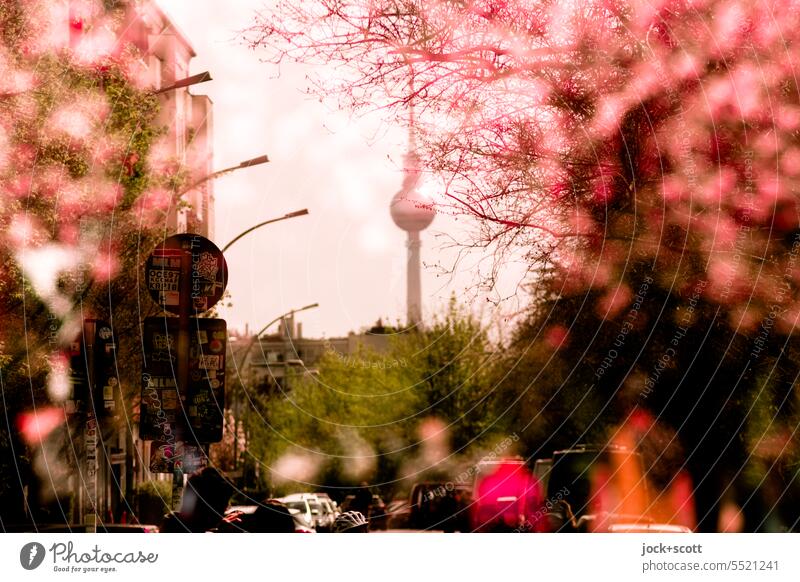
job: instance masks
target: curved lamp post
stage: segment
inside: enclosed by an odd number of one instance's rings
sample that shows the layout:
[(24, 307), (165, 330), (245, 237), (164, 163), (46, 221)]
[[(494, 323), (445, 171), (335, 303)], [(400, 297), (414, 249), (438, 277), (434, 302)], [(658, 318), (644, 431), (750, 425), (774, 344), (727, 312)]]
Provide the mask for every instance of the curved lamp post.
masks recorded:
[(176, 81), (172, 84), (154, 91), (153, 94), (157, 95), (181, 88), (185, 88), (191, 86), (213, 80), (209, 72), (208, 71)]
[(241, 360), (241, 367), (243, 367), (246, 362), (247, 358), (252, 347), (258, 338), (267, 331), (267, 329), (277, 322), (282, 320), (297, 313), (319, 307), (319, 303), (313, 303), (284, 313), (267, 323), (260, 331), (253, 335), (249, 343)]
[(194, 189), (207, 181), (212, 180), (239, 169), (251, 167), (267, 163), (270, 161), (267, 155), (261, 155), (261, 156), (240, 162), (238, 165), (233, 166), (216, 171), (204, 176), (192, 183), (181, 191), (180, 196)]
[[(309, 213), (308, 209), (304, 209), (288, 213), (280, 217), (271, 219), (258, 224), (242, 232), (229, 242), (221, 249), (223, 253), (231, 247), (236, 242), (248, 234), (261, 227), (277, 222), (300, 216), (308, 215)], [(274, 321), (270, 323), (270, 325), (275, 322)]]

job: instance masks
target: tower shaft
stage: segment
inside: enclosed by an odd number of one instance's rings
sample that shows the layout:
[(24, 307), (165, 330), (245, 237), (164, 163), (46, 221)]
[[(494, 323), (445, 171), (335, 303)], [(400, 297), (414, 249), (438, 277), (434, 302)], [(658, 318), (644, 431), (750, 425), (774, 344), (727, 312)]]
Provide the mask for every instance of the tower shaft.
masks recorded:
[(421, 246), (420, 231), (408, 231), (407, 246), (408, 251), (407, 258), (407, 325), (414, 327), (419, 326), (422, 320), (421, 266), (420, 253)]

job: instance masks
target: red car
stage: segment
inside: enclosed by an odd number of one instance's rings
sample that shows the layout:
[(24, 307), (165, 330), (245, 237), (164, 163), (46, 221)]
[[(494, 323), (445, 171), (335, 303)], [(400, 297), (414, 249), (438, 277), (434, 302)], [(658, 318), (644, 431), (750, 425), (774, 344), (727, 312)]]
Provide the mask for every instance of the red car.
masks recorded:
[(498, 461), (482, 462), (477, 466), (471, 511), (471, 521), (472, 531), (481, 532), (541, 532), (546, 530), (545, 514), (542, 510), (544, 499), (541, 485), (521, 459), (506, 459)]

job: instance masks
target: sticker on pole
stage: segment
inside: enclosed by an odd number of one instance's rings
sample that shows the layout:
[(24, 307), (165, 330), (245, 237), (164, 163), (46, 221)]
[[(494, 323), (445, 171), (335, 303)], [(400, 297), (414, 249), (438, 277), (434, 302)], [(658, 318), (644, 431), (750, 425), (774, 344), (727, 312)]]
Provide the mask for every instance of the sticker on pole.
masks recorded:
[(180, 311), (181, 292), (186, 285), (189, 291), (184, 295), (191, 298), (190, 312), (199, 313), (205, 312), (216, 304), (222, 296), (226, 288), (228, 275), (226, 262), (220, 249), (208, 239), (200, 235), (187, 233), (170, 236), (155, 248), (148, 258), (146, 266), (146, 284), (152, 299), (165, 311), (177, 315)]
[(187, 473), (193, 473), (208, 466), (208, 458), (201, 446), (182, 442), (172, 443), (160, 441), (153, 441), (151, 447), (149, 468), (152, 473), (173, 473), (176, 467)]

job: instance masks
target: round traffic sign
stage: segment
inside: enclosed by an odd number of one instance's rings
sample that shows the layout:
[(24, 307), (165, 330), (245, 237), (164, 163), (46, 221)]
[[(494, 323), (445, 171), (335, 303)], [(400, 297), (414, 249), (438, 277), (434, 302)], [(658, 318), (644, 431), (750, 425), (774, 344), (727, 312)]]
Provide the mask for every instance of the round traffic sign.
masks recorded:
[(187, 309), (193, 313), (201, 313), (213, 307), (224, 294), (228, 277), (226, 261), (220, 249), (208, 239), (198, 234), (182, 233), (168, 237), (153, 250), (146, 263), (146, 282), (149, 293), (155, 302), (167, 312), (179, 315), (182, 297), (191, 302)]

